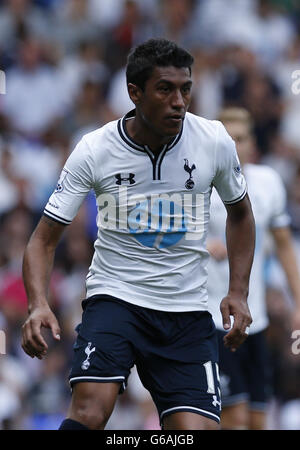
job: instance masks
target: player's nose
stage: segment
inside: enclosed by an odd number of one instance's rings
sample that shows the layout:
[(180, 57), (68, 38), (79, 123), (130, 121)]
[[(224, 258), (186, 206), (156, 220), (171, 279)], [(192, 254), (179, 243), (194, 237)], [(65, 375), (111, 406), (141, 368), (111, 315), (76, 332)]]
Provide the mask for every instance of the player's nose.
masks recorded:
[(179, 90), (175, 90), (171, 98), (171, 105), (174, 109), (178, 110), (182, 109), (183, 111), (185, 108), (185, 102), (182, 94), (180, 90), (178, 89)]

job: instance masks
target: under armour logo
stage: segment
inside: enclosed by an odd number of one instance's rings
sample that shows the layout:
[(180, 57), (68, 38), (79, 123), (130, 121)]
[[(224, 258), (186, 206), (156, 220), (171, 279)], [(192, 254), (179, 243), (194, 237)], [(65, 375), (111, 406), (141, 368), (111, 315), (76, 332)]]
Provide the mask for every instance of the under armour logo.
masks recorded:
[(189, 173), (189, 179), (186, 181), (185, 186), (186, 188), (190, 190), (193, 189), (193, 188), (195, 184), (192, 178), (192, 173), (196, 168), (195, 164), (194, 164), (190, 167), (189, 168), (189, 163), (188, 159), (184, 159), (185, 163), (184, 166), (184, 170)]
[(83, 362), (81, 366), (82, 370), (87, 370), (89, 368), (90, 364), (89, 360), (90, 356), (96, 349), (96, 347), (91, 348), (92, 343), (90, 341), (85, 349), (85, 354), (86, 352), (87, 357)]
[(217, 407), (218, 404), (220, 411), (221, 409), (221, 401), (217, 399), (217, 396), (215, 395), (213, 395), (213, 399), (212, 403), (214, 407)]
[(116, 184), (119, 185), (125, 184), (130, 185), (135, 184), (135, 180), (134, 179), (135, 175), (134, 173), (122, 174), (118, 173), (120, 174), (116, 174), (115, 177), (117, 179)]

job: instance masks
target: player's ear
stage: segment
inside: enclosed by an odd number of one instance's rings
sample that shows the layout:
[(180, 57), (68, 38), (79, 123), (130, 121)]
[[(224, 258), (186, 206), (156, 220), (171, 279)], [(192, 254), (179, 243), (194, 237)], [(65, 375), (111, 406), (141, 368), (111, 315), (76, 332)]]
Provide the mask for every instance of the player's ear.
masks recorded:
[(142, 91), (141, 88), (136, 85), (132, 83), (128, 83), (128, 90), (129, 96), (132, 101), (135, 105), (138, 105), (140, 101), (142, 95)]

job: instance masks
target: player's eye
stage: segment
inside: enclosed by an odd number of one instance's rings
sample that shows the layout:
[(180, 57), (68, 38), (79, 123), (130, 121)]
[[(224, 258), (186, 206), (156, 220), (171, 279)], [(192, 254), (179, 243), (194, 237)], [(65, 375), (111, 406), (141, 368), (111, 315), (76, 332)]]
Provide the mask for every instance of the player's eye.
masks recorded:
[(191, 86), (184, 86), (182, 89), (183, 94), (189, 94), (191, 91)]
[(163, 93), (167, 93), (170, 92), (170, 88), (167, 86), (161, 86), (157, 89), (161, 92)]

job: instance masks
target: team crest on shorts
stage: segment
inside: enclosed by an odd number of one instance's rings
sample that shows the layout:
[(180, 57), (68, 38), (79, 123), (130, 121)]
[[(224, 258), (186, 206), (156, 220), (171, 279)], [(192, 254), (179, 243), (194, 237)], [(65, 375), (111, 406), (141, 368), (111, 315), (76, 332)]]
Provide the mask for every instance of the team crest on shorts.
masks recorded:
[(92, 344), (90, 341), (85, 349), (85, 352), (87, 356), (87, 358), (82, 362), (81, 367), (82, 370), (87, 370), (89, 368), (90, 364), (90, 363), (89, 359), (91, 355), (96, 349), (96, 347), (94, 347), (91, 349)]

